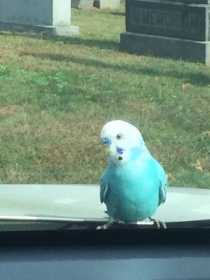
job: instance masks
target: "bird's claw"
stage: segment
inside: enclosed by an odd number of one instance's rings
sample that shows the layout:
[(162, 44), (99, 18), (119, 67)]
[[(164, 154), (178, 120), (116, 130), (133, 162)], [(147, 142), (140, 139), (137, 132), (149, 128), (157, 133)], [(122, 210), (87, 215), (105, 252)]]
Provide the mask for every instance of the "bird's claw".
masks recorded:
[(111, 221), (107, 223), (100, 226), (98, 226), (97, 225), (96, 230), (106, 230), (111, 227), (114, 223), (114, 221)]
[(110, 227), (106, 224), (99, 226), (96, 227), (96, 230), (105, 230), (109, 228)]
[(165, 222), (160, 221), (153, 218), (149, 218), (157, 228), (158, 229), (162, 229), (160, 228), (164, 229), (167, 229), (167, 226)]
[[(137, 221), (135, 224), (139, 226), (146, 225), (153, 225), (158, 229), (167, 229), (167, 226), (165, 222), (160, 221), (153, 218), (149, 218), (149, 221)], [(111, 221), (107, 222), (107, 223), (96, 227), (96, 230), (106, 230), (108, 229), (116, 223), (116, 221)], [(118, 224), (124, 224), (123, 222), (117, 221)]]

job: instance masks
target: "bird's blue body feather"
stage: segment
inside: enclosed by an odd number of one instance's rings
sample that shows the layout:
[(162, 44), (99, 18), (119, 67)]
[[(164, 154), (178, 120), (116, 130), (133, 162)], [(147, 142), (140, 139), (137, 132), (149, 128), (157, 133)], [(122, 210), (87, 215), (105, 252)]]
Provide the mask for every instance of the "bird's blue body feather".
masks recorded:
[(152, 216), (160, 204), (164, 202), (166, 198), (167, 181), (167, 177), (161, 165), (148, 153), (142, 154), (140, 150), (134, 148), (131, 152), (131, 158), (127, 163), (120, 165), (116, 165), (110, 161), (101, 179), (100, 190), (100, 194), (101, 202), (105, 203), (107, 207), (107, 212), (109, 216), (115, 220), (130, 222), (140, 221)]

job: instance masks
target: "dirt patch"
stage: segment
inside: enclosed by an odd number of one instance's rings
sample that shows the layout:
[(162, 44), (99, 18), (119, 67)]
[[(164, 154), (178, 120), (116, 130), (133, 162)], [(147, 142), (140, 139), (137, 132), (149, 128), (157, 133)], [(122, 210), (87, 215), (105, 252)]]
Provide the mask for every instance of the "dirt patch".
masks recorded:
[(19, 108), (19, 106), (13, 105), (9, 105), (7, 106), (1, 106), (0, 109), (0, 117), (9, 116), (16, 114)]

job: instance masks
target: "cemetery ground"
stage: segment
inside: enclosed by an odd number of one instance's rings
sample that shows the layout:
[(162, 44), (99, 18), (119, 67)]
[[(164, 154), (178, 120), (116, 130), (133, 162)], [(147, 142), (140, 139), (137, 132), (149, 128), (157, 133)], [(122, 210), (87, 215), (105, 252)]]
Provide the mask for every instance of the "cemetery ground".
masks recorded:
[(103, 147), (99, 142), (100, 129), (105, 122), (114, 119), (122, 119), (130, 122), (139, 127), (149, 148), (155, 156), (163, 165), (169, 175), (169, 185), (184, 186), (205, 187), (210, 186), (210, 68), (204, 65), (186, 62), (155, 58), (148, 56), (138, 56), (119, 51), (119, 34), (125, 30), (125, 20), (123, 9), (118, 11), (78, 10), (72, 10), (72, 24), (80, 26), (80, 36), (67, 39), (62, 39), (20, 36), (13, 34), (0, 34), (0, 177), (1, 183), (97, 183), (106, 163)]

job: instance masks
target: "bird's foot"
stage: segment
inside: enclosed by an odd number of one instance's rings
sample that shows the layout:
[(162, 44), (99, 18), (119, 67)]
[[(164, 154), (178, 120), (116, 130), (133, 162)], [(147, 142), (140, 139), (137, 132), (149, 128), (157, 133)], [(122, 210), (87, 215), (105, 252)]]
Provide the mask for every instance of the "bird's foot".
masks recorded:
[(118, 224), (123, 224), (125, 223), (119, 220), (116, 220), (110, 219), (106, 224), (99, 226), (96, 227), (97, 230), (104, 230), (108, 229), (113, 226), (117, 224), (120, 225)]
[(149, 217), (149, 219), (152, 223), (153, 221), (153, 223), (157, 228), (158, 229), (162, 229), (160, 228), (167, 229), (167, 227), (166, 223), (153, 218)]
[(107, 223), (100, 226), (98, 226), (97, 225), (96, 230), (106, 230), (111, 227), (114, 223), (114, 221), (111, 221), (107, 222)]

